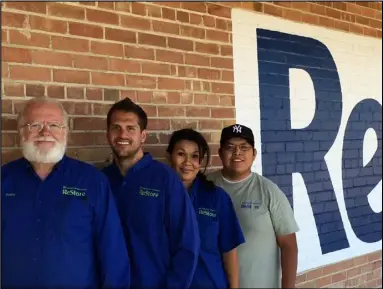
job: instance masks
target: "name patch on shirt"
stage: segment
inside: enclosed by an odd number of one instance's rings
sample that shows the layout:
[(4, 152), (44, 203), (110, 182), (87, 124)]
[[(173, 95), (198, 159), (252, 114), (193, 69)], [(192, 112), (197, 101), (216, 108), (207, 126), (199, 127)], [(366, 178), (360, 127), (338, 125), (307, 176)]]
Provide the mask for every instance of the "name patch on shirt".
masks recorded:
[(86, 189), (81, 189), (74, 187), (69, 187), (63, 186), (62, 193), (64, 195), (72, 196), (77, 197), (81, 197), (86, 198)]
[(246, 209), (259, 209), (261, 205), (261, 202), (260, 201), (248, 200), (247, 201), (243, 201), (241, 204), (241, 208)]
[(199, 208), (198, 212), (200, 215), (204, 215), (212, 218), (216, 218), (216, 211), (212, 209), (203, 208)]
[(143, 196), (148, 197), (157, 198), (159, 196), (159, 192), (161, 191), (154, 189), (147, 188), (141, 187), (140, 186), (139, 194)]

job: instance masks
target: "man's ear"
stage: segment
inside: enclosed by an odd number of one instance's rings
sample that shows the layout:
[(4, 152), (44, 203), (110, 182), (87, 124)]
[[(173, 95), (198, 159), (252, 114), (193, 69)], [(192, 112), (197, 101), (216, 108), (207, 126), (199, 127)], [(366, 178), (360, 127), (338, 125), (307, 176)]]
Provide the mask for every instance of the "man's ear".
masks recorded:
[(147, 137), (147, 131), (145, 128), (144, 130), (142, 130), (141, 135), (142, 139), (141, 142), (143, 145), (146, 141)]
[(257, 155), (257, 150), (255, 147), (253, 150), (254, 154), (253, 152), (254, 155), (253, 158), (253, 162), (254, 161)]
[(18, 128), (16, 143), (18, 146), (19, 147), (21, 147), (22, 140), (24, 137), (22, 132), (22, 128)]
[(218, 150), (218, 154), (221, 161), (222, 161), (223, 157), (222, 156), (222, 150), (220, 147)]

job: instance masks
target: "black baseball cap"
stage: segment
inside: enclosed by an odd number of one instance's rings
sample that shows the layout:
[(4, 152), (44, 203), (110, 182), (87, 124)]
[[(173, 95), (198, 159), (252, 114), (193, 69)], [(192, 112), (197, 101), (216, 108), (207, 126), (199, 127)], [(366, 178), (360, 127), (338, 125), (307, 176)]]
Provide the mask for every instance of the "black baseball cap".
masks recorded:
[(253, 148), (255, 144), (254, 137), (253, 133), (251, 129), (243, 125), (239, 124), (235, 124), (230, 126), (229, 126), (222, 129), (220, 143), (221, 147), (223, 146), (225, 142), (232, 138), (236, 138), (237, 137), (245, 139)]

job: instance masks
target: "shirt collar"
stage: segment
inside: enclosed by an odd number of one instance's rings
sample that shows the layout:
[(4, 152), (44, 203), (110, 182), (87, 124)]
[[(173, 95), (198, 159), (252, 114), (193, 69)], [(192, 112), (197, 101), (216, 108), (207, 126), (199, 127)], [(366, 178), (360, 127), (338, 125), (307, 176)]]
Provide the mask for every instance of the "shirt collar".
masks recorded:
[(146, 167), (147, 166), (148, 166), (153, 159), (150, 153), (144, 153), (144, 156), (130, 169), (134, 172)]
[[(64, 166), (64, 165), (67, 161), (68, 158), (65, 154), (62, 159), (53, 166), (52, 171), (51, 173), (55, 171), (57, 171), (61, 170)], [(34, 172), (33, 166), (32, 166), (31, 162), (26, 159), (27, 158), (22, 157), (21, 161), (25, 169), (30, 170), (33, 172)]]
[[(151, 154), (149, 153), (144, 153), (144, 156), (135, 164), (128, 170), (128, 174), (131, 172), (135, 172), (140, 170), (140, 169), (144, 168), (150, 164), (150, 163), (153, 159)], [(121, 174), (120, 170), (115, 160), (113, 160), (111, 166), (120, 176)]]
[(194, 180), (191, 187), (189, 188), (189, 192), (190, 196), (192, 199), (193, 201), (195, 197), (196, 197), (198, 193), (201, 188), (200, 187), (200, 181), (198, 175)]

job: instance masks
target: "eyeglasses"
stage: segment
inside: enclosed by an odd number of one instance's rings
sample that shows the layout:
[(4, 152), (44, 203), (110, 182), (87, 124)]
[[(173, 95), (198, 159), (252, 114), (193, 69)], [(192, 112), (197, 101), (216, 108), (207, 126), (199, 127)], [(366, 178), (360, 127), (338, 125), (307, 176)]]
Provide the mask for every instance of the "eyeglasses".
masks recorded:
[(46, 123), (34, 122), (36, 123), (26, 124), (23, 126), (21, 127), (25, 127), (27, 126), (30, 132), (34, 133), (38, 133), (42, 131), (45, 125), (46, 126), (47, 126), (49, 130), (49, 131), (55, 134), (62, 132), (63, 129), (67, 127), (63, 125), (58, 123)]
[(226, 151), (235, 152), (238, 147), (240, 151), (244, 152), (252, 150), (253, 148), (252, 146), (246, 145), (240, 144), (242, 145), (236, 145), (231, 144), (224, 146), (224, 148)]

